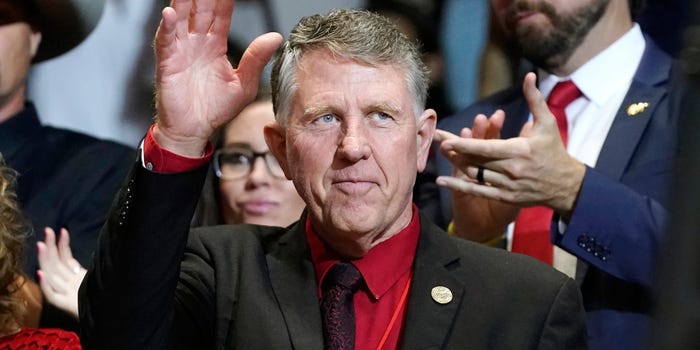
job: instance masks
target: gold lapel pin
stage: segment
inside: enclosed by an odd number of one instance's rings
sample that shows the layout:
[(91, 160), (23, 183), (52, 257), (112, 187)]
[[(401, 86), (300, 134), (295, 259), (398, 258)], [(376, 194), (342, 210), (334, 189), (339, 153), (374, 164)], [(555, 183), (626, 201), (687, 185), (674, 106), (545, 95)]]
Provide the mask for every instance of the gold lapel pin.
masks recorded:
[(649, 108), (649, 103), (647, 102), (637, 102), (639, 103), (634, 103), (629, 105), (626, 110), (628, 116), (634, 116), (643, 112), (648, 106)]
[(442, 286), (435, 286), (437, 287), (433, 287), (431, 291), (431, 295), (434, 301), (440, 304), (446, 304), (451, 302), (453, 298), (452, 292), (449, 288)]

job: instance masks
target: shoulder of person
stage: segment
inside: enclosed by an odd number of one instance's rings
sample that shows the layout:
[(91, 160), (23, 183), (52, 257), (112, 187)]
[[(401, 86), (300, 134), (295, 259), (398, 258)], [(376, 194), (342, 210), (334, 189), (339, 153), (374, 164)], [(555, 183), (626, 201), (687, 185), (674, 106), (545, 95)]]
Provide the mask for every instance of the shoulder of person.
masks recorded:
[(188, 240), (188, 246), (202, 246), (209, 250), (225, 252), (228, 254), (234, 251), (247, 251), (257, 248), (267, 252), (269, 244), (279, 241), (282, 236), (290, 232), (290, 228), (275, 227), (249, 224), (235, 224), (233, 225), (221, 225), (193, 228), (190, 232)]
[(71, 130), (49, 126), (42, 126), (43, 134), (47, 147), (63, 152), (68, 151), (80, 152), (84, 154), (89, 153), (93, 153), (100, 154), (104, 156), (110, 156), (132, 154), (135, 149), (114, 141), (99, 138), (83, 133)]
[(514, 86), (500, 91), (483, 99), (477, 101), (458, 112), (440, 119), (437, 128), (454, 132), (462, 129), (460, 128), (471, 126), (472, 121), (475, 116), (480, 113), (490, 115), (498, 109), (515, 101), (523, 98), (522, 91), (519, 87)]
[(552, 267), (526, 255), (510, 252), (500, 248), (494, 248), (456, 237), (451, 237), (455, 241), (455, 245), (462, 253), (461, 257), (464, 266), (481, 276), (486, 280), (495, 279), (517, 288), (523, 288), (530, 286), (537, 288), (550, 285), (556, 288), (571, 279)]

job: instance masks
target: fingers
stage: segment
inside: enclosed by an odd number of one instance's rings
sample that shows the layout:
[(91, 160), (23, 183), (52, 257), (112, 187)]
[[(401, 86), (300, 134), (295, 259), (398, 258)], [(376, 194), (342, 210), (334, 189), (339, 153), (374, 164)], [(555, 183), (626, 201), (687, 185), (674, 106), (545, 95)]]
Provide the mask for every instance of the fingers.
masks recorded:
[(497, 187), (493, 186), (483, 185), (478, 184), (476, 181), (466, 181), (462, 179), (449, 176), (440, 176), (436, 179), (436, 183), (451, 190), (474, 195), (486, 198), (498, 199), (502, 198), (503, 191)]
[(513, 155), (519, 153), (523, 146), (521, 140), (515, 139), (508, 139), (504, 140), (498, 139), (490, 139), (486, 140), (480, 139), (456, 138), (443, 141), (440, 148), (445, 152), (453, 151), (462, 155), (467, 155), (493, 159), (504, 159), (513, 157)]
[(479, 114), (473, 119), (472, 132), (472, 137), (479, 139), (484, 139), (488, 131), (489, 127), (489, 121), (487, 117), (483, 114)]
[(489, 119), (489, 127), (486, 134), (484, 138), (489, 139), (499, 139), (501, 130), (505, 121), (505, 113), (502, 109), (498, 109), (493, 113)]
[(55, 234), (54, 230), (47, 226), (44, 230), (45, 237), (44, 238), (44, 242), (37, 242), (38, 258), (40, 268), (50, 269), (58, 264), (60, 260), (56, 247), (55, 238)]
[(78, 274), (85, 270), (78, 261), (73, 258), (70, 246), (70, 239), (68, 231), (64, 228), (61, 229), (61, 236), (60, 241), (56, 242), (54, 230), (48, 227), (45, 230), (45, 241), (37, 243), (39, 267), (50, 275), (59, 275), (64, 277), (72, 275)]
[[(192, 2), (188, 15), (189, 32), (192, 33), (205, 34), (209, 32), (215, 17), (214, 10), (217, 5), (217, 0), (198, 0)], [(220, 2), (232, 2), (229, 0), (221, 0)]]
[(58, 253), (61, 260), (66, 264), (72, 264), (73, 262), (78, 263), (73, 259), (72, 252), (70, 245), (70, 237), (68, 231), (63, 227), (60, 232), (60, 238), (58, 242)]
[[(505, 174), (495, 171), (483, 166), (474, 165), (465, 167), (460, 173), (454, 173), (452, 177), (453, 177), (466, 181), (484, 186), (495, 186), (503, 188), (508, 188), (512, 186), (513, 180)], [(467, 176), (459, 176), (459, 174), (463, 174)]]
[(237, 70), (241, 78), (241, 82), (243, 86), (255, 86), (254, 93), (257, 86), (260, 74), (274, 53), (280, 45), (282, 41), (282, 36), (278, 33), (273, 33), (264, 34), (254, 39), (245, 51), (242, 57)]
[(228, 33), (230, 28), (232, 16), (234, 5), (234, 1), (230, 0), (219, 0), (216, 7), (215, 14), (214, 12), (215, 17), (210, 29), (211, 33), (216, 33), (221, 35), (224, 37), (228, 37)]
[(166, 56), (171, 55), (174, 50), (177, 35), (184, 36), (186, 33), (186, 28), (180, 28), (181, 33), (176, 33), (179, 21), (178, 22), (177, 14), (174, 9), (170, 7), (163, 8), (161, 21), (156, 33), (154, 41), (154, 49), (157, 56)]
[(523, 92), (533, 117), (533, 127), (536, 129), (556, 127), (556, 121), (549, 108), (544, 98), (536, 86), (536, 75), (530, 71), (525, 77), (523, 83)]

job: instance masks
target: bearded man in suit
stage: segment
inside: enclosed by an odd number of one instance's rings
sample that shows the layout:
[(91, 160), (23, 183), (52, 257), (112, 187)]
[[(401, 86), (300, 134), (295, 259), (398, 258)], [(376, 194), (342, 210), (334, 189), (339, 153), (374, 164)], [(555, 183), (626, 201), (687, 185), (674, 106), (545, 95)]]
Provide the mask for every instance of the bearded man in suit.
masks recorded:
[[(430, 186), (419, 186), (423, 198), (438, 198), (436, 221), (450, 224), (454, 234), (470, 240), (501, 246), (513, 251), (536, 257), (575, 278), (580, 284), (586, 310), (591, 349), (641, 349), (646, 347), (652, 324), (652, 286), (669, 207), (669, 187), (678, 150), (678, 126), (682, 115), (680, 108), (687, 91), (673, 60), (653, 43), (631, 19), (641, 6), (639, 1), (617, 0), (537, 1), (491, 0), (495, 15), (523, 56), (535, 64), (539, 89), (548, 99), (552, 114), (536, 112), (541, 104), (533, 104), (521, 87), (510, 88), (478, 102), (458, 114), (446, 118), (438, 125), (441, 150), (434, 153), (430, 168), (437, 170), (438, 196), (430, 196)], [(525, 85), (536, 76), (529, 72)]]

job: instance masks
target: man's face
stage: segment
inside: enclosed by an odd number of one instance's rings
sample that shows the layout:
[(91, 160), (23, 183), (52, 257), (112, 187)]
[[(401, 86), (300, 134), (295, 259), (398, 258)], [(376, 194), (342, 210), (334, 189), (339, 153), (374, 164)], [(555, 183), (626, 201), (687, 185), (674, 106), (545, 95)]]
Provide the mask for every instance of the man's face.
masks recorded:
[(412, 213), (411, 201), (416, 172), (424, 167), (435, 126), (435, 112), (427, 109), (417, 119), (414, 113), (414, 103), (402, 70), (386, 65), (374, 67), (332, 55), (323, 49), (306, 53), (298, 67), (296, 77), (297, 89), (293, 99), (284, 142), (275, 154), (281, 160), (281, 164), (306, 203), (315, 230), (327, 241), (363, 241), (368, 244), (381, 241), (383, 237), (399, 231), (409, 223)]
[(504, 30), (525, 57), (538, 66), (549, 69), (563, 65), (571, 56), (575, 50), (581, 43), (590, 30), (598, 21), (605, 12), (610, 0), (491, 0), (495, 14)]
[(31, 61), (37, 50), (41, 35), (37, 33), (33, 33), (28, 24), (21, 22), (12, 23), (0, 26), (0, 109), (10, 100), (19, 94), (24, 93), (24, 88)]

